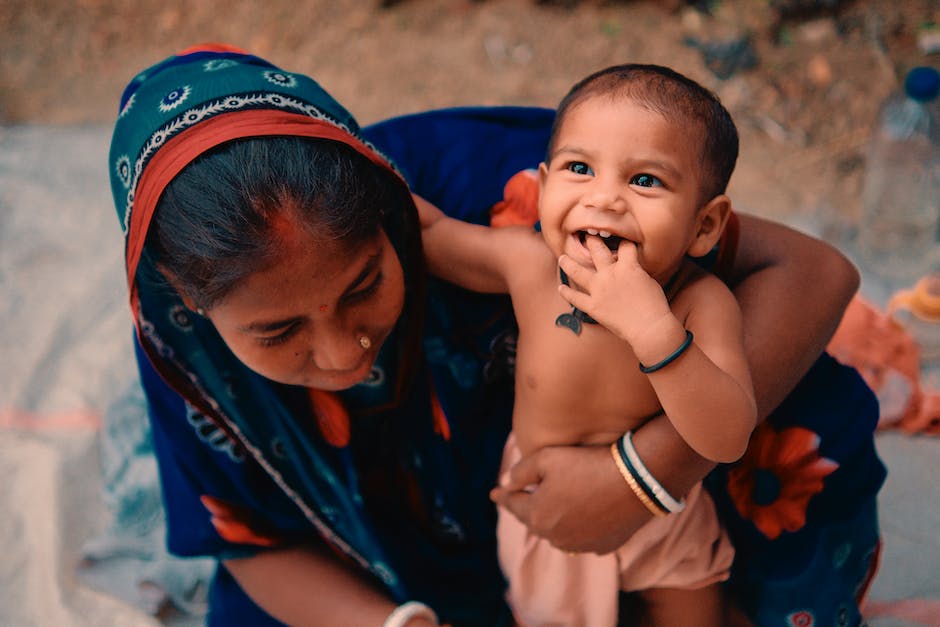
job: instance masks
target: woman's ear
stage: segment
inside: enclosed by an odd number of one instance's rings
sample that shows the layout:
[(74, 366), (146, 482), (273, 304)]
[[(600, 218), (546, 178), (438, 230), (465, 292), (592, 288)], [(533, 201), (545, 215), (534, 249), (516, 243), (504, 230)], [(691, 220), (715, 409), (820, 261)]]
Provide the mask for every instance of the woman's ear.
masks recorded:
[(701, 257), (709, 253), (717, 243), (723, 232), (732, 212), (731, 199), (726, 195), (722, 194), (713, 198), (698, 211), (696, 218), (694, 234), (687, 251), (688, 256)]

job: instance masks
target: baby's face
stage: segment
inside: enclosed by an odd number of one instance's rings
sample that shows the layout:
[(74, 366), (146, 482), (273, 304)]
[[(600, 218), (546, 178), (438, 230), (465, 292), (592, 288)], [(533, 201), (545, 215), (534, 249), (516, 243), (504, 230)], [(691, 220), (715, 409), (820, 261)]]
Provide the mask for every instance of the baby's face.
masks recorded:
[(368, 379), (381, 346), (397, 323), (404, 304), (404, 286), (402, 268), (396, 253), (384, 230), (369, 240), (352, 245), (310, 237), (297, 226), (290, 237), (284, 237), (278, 258), (270, 267), (253, 273), (206, 313), (227, 345), (244, 364), (262, 376), (281, 383), (332, 391), (349, 388)]
[(541, 229), (546, 242), (556, 257), (565, 254), (584, 266), (594, 266), (584, 238), (592, 235), (601, 236), (610, 249), (616, 251), (621, 239), (636, 244), (640, 265), (652, 276), (664, 284), (675, 272), (693, 240), (701, 194), (700, 132), (696, 129), (681, 128), (658, 114), (627, 100), (619, 100), (604, 96), (593, 96), (569, 109), (557, 136), (549, 162), (540, 167), (540, 211)]

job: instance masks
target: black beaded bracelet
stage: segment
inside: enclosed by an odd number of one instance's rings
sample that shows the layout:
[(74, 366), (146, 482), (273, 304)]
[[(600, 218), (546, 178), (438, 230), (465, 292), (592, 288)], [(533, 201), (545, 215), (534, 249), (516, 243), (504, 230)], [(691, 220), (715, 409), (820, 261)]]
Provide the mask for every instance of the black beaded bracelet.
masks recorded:
[(661, 361), (650, 366), (639, 365), (639, 368), (642, 373), (647, 374), (660, 370), (671, 363), (684, 353), (692, 344), (694, 337), (691, 331), (686, 330), (686, 338), (678, 348), (672, 353)]

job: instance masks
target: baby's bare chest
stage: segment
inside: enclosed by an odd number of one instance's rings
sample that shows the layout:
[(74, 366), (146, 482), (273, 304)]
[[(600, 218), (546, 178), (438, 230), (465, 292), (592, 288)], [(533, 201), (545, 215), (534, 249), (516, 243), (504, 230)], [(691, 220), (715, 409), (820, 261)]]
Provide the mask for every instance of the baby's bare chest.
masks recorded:
[(516, 407), (526, 414), (538, 415), (540, 423), (567, 422), (579, 416), (578, 422), (586, 422), (596, 429), (622, 430), (636, 425), (659, 411), (660, 406), (647, 377), (639, 371), (637, 360), (628, 344), (599, 325), (582, 322), (579, 334), (555, 321), (560, 316), (573, 310), (558, 294), (554, 283), (548, 283), (544, 294), (529, 295), (525, 302), (515, 302), (520, 331), (517, 350), (516, 393), (520, 401)]

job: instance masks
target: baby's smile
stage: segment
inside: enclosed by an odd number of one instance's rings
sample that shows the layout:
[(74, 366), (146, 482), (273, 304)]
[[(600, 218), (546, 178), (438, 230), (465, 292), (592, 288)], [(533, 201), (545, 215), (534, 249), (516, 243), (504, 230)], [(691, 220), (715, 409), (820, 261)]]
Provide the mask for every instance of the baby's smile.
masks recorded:
[(588, 235), (598, 236), (604, 244), (613, 252), (617, 251), (620, 244), (625, 238), (621, 236), (613, 234), (608, 231), (591, 228), (577, 231), (577, 236), (581, 244), (586, 246), (586, 239)]

